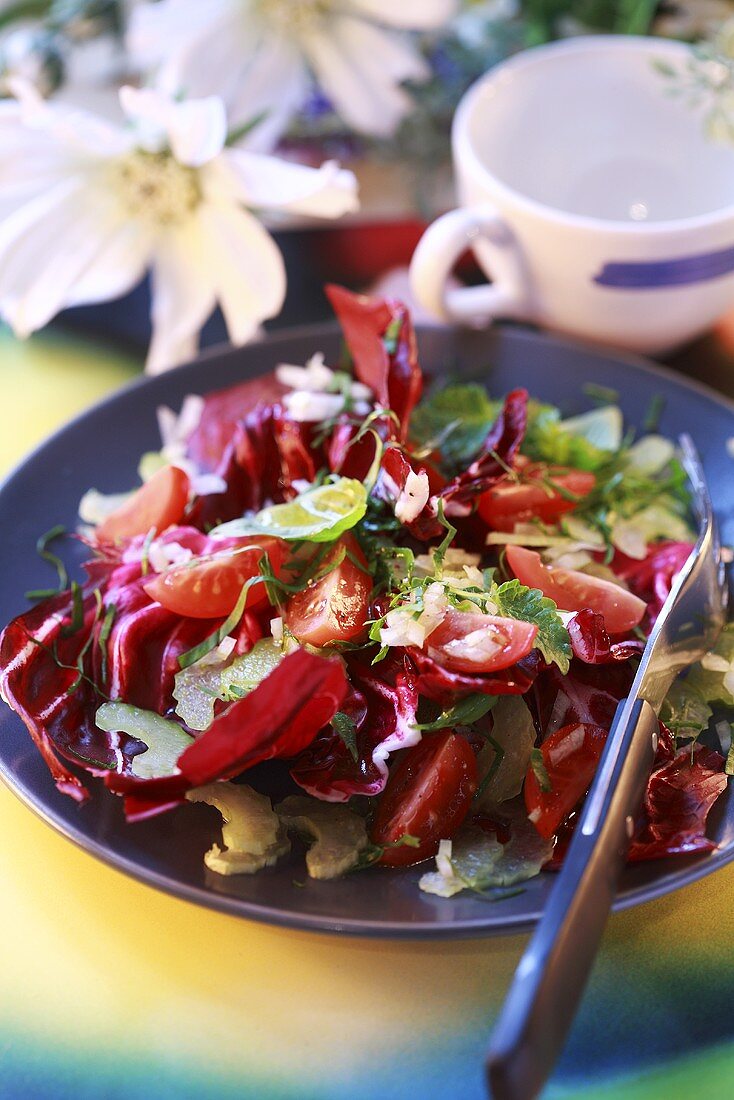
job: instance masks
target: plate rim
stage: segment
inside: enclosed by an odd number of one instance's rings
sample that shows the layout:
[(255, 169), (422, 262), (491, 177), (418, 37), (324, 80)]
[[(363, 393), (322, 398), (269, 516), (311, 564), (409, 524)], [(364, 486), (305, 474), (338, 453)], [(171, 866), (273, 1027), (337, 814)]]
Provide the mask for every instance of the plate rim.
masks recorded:
[[(171, 878), (139, 863), (99, 841), (34, 797), (0, 756), (0, 778), (18, 800), (58, 834), (105, 865), (169, 896), (237, 917), (285, 929), (362, 938), (410, 940), (443, 940), (518, 935), (531, 931), (544, 911), (542, 906), (511, 922), (488, 925), (482, 918), (439, 923), (434, 921), (396, 922), (366, 918), (338, 918), (320, 914), (288, 911), (219, 892)], [(0, 493), (38, 459), (44, 450), (118, 400), (175, 375), (178, 379), (199, 369), (207, 361), (246, 351), (250, 347), (276, 349), (280, 343), (333, 336), (341, 331), (336, 321), (328, 321), (282, 328), (238, 349), (226, 343), (214, 345), (168, 374), (135, 377), (65, 422), (26, 453), (0, 481)], [(725, 410), (734, 418), (734, 400), (707, 384), (638, 355), (588, 341), (575, 340), (525, 326), (502, 324), (492, 327), (500, 338), (508, 333), (512, 339), (530, 344), (551, 343), (558, 348), (626, 364), (631, 369), (702, 396)], [(650, 882), (631, 888), (613, 901), (612, 912), (621, 912), (667, 895), (716, 872), (734, 861), (734, 843), (729, 848), (665, 861), (675, 868)], [(423, 331), (443, 332), (449, 336), (467, 331), (459, 328), (420, 324), (416, 326), (419, 342)], [(218, 385), (202, 392), (216, 392)]]

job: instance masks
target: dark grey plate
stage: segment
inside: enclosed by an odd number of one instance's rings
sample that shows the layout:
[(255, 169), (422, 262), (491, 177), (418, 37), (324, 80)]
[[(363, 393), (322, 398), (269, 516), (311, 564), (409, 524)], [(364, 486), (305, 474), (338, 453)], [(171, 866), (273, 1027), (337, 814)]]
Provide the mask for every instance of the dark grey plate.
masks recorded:
[[(218, 814), (206, 806), (187, 806), (144, 824), (125, 825), (119, 800), (100, 788), (82, 808), (58, 792), (20, 720), (4, 706), (0, 710), (0, 773), (16, 794), (50, 824), (92, 854), (144, 881), (188, 900), (258, 920), (307, 929), (384, 936), (453, 936), (522, 931), (538, 920), (554, 878), (544, 873), (516, 896), (494, 904), (471, 894), (444, 901), (421, 893), (416, 884), (424, 868), (402, 871), (375, 868), (331, 883), (307, 882), (301, 857), (256, 875), (224, 878), (207, 873), (201, 857), (217, 835)], [(158, 445), (155, 409), (161, 402), (177, 407), (188, 392), (205, 392), (266, 371), (281, 361), (300, 362), (319, 349), (335, 360), (340, 340), (334, 325), (283, 333), (241, 350), (216, 351), (168, 375), (136, 383), (72, 422), (31, 455), (0, 489), (0, 624), (25, 609), (24, 591), (48, 584), (46, 568), (33, 551), (37, 535), (60, 522), (73, 529), (79, 497), (90, 485), (104, 491), (122, 490), (135, 482), (139, 454)], [(427, 329), (419, 335), (426, 370), (483, 378), (496, 395), (523, 384), (538, 398), (558, 404), (570, 415), (591, 406), (582, 389), (587, 382), (615, 388), (629, 423), (640, 427), (651, 402), (659, 395), (665, 401), (660, 430), (672, 437), (688, 430), (700, 449), (726, 542), (734, 543), (734, 470), (725, 443), (734, 433), (734, 405), (710, 391), (645, 362), (574, 345), (518, 329), (499, 329), (483, 335)], [(734, 859), (734, 791), (730, 790), (712, 815), (710, 833), (719, 849), (710, 855), (636, 865), (625, 872), (615, 908), (626, 908), (681, 887)]]

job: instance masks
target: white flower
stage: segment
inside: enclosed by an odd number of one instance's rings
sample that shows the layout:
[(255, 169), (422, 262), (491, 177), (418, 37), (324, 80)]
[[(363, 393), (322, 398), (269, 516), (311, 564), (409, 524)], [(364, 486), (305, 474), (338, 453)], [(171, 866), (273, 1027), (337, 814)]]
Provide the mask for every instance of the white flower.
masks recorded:
[(227, 124), (221, 99), (176, 101), (162, 92), (125, 87), (119, 96), (130, 125), (117, 126), (90, 114), (43, 101), (23, 87), (20, 100), (0, 103), (0, 313), (21, 337), (45, 325), (61, 308), (113, 298), (130, 290), (151, 268), (153, 337), (146, 366), (152, 374), (194, 355), (198, 331), (219, 302), (232, 340), (239, 345), (253, 337), (262, 321), (280, 310), (287, 283), (281, 253), (251, 210), (275, 210), (334, 217), (356, 208), (355, 178), (330, 161), (317, 170), (225, 145)]
[(137, 5), (131, 17), (128, 46), (134, 60), (144, 69), (159, 68), (159, 77), (168, 88), (185, 88), (190, 95), (220, 94), (227, 100), (236, 121), (245, 121), (260, 112), (267, 112), (261, 135), (275, 141), (307, 96), (314, 77), (345, 122), (357, 130), (384, 135), (391, 133), (412, 104), (409, 94), (399, 85), (406, 80), (425, 80), (430, 72), (404, 31), (440, 28), (456, 12), (457, 0), (281, 0), (162, 0), (156, 3)]

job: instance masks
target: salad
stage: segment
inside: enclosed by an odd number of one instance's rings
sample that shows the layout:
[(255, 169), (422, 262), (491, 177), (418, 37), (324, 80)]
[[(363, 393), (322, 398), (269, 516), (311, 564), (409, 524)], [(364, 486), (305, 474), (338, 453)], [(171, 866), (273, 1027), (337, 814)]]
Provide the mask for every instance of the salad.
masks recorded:
[[(309, 875), (325, 879), (377, 865), (394, 869), (422, 863), (421, 890), (448, 897), (462, 890), (499, 892), (560, 863), (597, 767), (618, 702), (627, 694), (648, 634), (693, 543), (685, 478), (672, 443), (654, 431), (635, 439), (609, 393), (591, 393), (597, 407), (570, 419), (520, 388), (495, 396), (473, 382), (429, 386), (421, 373), (411, 320), (403, 304), (328, 288), (346, 342), (341, 363), (326, 365), (323, 355), (204, 397), (191, 395), (180, 410), (159, 409), (162, 449), (141, 457), (139, 487), (108, 497), (91, 488), (80, 501), (78, 537), (90, 551), (83, 579), (70, 581), (50, 547), (59, 527), (38, 540), (43, 557), (59, 566), (59, 582), (0, 634), (0, 692), (28, 728), (60, 791), (83, 803), (100, 784), (119, 797), (130, 823), (200, 800), (221, 811), (223, 837), (204, 856), (210, 874), (259, 872), (304, 845)], [(659, 747), (630, 849), (631, 861), (707, 851), (706, 819), (734, 770), (728, 707), (734, 706), (734, 628), (725, 629), (715, 650), (675, 683), (661, 715)], [(275, 801), (262, 763), (273, 760), (292, 792)]]

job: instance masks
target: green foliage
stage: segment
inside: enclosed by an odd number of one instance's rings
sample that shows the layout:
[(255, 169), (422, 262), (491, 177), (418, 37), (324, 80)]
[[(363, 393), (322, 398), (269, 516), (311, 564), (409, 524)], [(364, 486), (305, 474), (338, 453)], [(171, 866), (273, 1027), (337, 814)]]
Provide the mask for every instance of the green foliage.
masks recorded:
[(431, 449), (438, 445), (449, 466), (463, 467), (479, 453), (489, 431), (501, 408), (501, 402), (491, 400), (485, 388), (475, 383), (453, 383), (436, 392), (420, 403), (413, 413), (411, 421), (411, 434), (415, 443), (422, 447)]
[(572, 653), (568, 632), (559, 615), (554, 601), (544, 596), (540, 590), (528, 588), (520, 583), (516, 578), (497, 586), (491, 593), (491, 597), (497, 608), (498, 615), (530, 623), (539, 626), (535, 644), (548, 663), (555, 662), (563, 673), (568, 671)]

